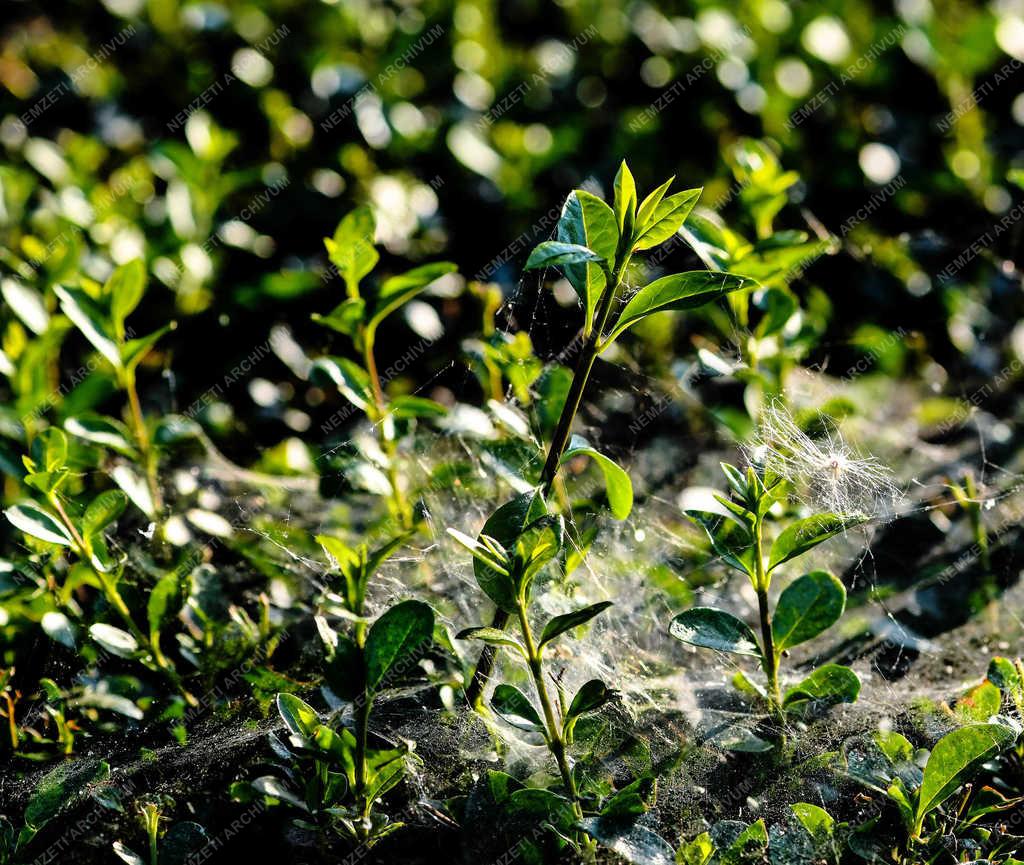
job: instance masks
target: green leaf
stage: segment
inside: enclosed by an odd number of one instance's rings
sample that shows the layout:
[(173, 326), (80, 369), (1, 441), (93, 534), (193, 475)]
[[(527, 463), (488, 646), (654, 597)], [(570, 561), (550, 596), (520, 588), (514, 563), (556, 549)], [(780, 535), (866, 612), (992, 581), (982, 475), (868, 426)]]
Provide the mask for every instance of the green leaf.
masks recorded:
[(660, 278), (642, 288), (631, 298), (622, 311), (613, 329), (603, 343), (602, 350), (612, 343), (622, 332), (648, 316), (663, 311), (693, 309), (715, 300), (729, 293), (753, 284), (745, 278), (725, 273), (709, 271), (691, 271)]
[(513, 727), (529, 732), (539, 733), (545, 736), (545, 728), (538, 713), (525, 695), (515, 687), (507, 684), (499, 684), (495, 689), (491, 699), (491, 706), (497, 714)]
[(6, 518), (17, 528), (31, 536), (44, 541), (70, 547), (73, 543), (72, 538), (67, 529), (59, 519), (30, 502), (8, 508), (4, 512)]
[(366, 685), (369, 693), (375, 693), (385, 686), (388, 676), (409, 666), (431, 645), (434, 626), (434, 612), (427, 604), (414, 600), (406, 600), (390, 608), (375, 621), (368, 633), (364, 649), (366, 668)]
[(595, 711), (616, 697), (617, 692), (608, 688), (604, 682), (598, 679), (588, 681), (581, 686), (572, 700), (565, 716), (565, 725), (583, 715), (590, 712)]
[(706, 607), (696, 607), (676, 615), (670, 624), (669, 633), (680, 641), (700, 647), (747, 656), (762, 657), (762, 653), (752, 630), (748, 625), (736, 617), (724, 611)]
[(109, 777), (109, 766), (105, 761), (93, 766), (83, 766), (72, 763), (59, 766), (44, 777), (35, 790), (26, 807), (23, 821), (31, 830), (30, 837), (40, 830), (46, 823), (58, 816), (61, 812), (78, 804), (88, 791), (89, 785), (101, 783)]
[(200, 854), (211, 842), (204, 827), (194, 821), (182, 821), (173, 824), (164, 835), (160, 842), (159, 853), (159, 865), (190, 865), (199, 860)]
[(584, 455), (588, 456), (596, 462), (604, 475), (608, 500), (613, 516), (620, 521), (626, 519), (631, 511), (633, 503), (633, 490), (629, 475), (615, 462), (595, 449), (579, 436), (574, 436), (561, 458), (560, 464), (564, 464), (577, 456)]
[(55, 472), (65, 467), (68, 453), (68, 442), (65, 433), (57, 427), (49, 427), (40, 431), (33, 441), (31, 446), (32, 460), (38, 470), (45, 472)]
[(674, 235), (682, 225), (702, 193), (702, 187), (677, 193), (661, 201), (655, 209), (648, 225), (640, 229), (640, 234), (634, 242), (634, 250), (646, 250), (663, 243)]
[(794, 814), (815, 843), (820, 848), (831, 843), (833, 837), (835, 822), (834, 818), (819, 806), (809, 803), (796, 803), (789, 806)]
[(43, 334), (49, 327), (50, 317), (42, 297), (38, 292), (18, 280), (11, 278), (4, 278), (0, 283), (0, 291), (4, 299), (21, 322), (33, 332), (38, 335)]
[(756, 572), (752, 535), (745, 525), (717, 513), (704, 511), (688, 510), (686, 514), (703, 528), (711, 543), (714, 552), (730, 565), (754, 579)]
[(135, 638), (131, 633), (116, 627), (103, 623), (96, 623), (89, 628), (89, 635), (106, 650), (111, 653), (120, 657), (130, 658), (138, 651), (139, 647)]
[(997, 656), (991, 659), (987, 673), (988, 680), (997, 687), (1004, 691), (1012, 693), (1020, 689), (1022, 683), (1020, 673), (1015, 664), (1006, 658)]
[(658, 834), (640, 823), (598, 816), (584, 818), (579, 824), (585, 832), (626, 862), (636, 865), (673, 865), (676, 861), (672, 847)]
[(354, 336), (358, 331), (359, 326), (365, 319), (366, 303), (364, 298), (348, 298), (337, 306), (329, 313), (325, 315), (314, 313), (311, 317), (313, 321), (348, 336)]
[(439, 417), (445, 416), (448, 412), (448, 408), (440, 403), (427, 398), (410, 395), (403, 395), (390, 400), (389, 411), (392, 416), (398, 419), (405, 419)]
[(778, 537), (772, 545), (769, 556), (768, 570), (771, 571), (779, 565), (804, 553), (837, 534), (842, 533), (851, 523), (836, 514), (824, 513), (802, 519), (786, 528)]
[[(493, 538), (510, 556), (517, 540), (523, 532), (525, 527), (546, 513), (546, 507), (542, 497), (535, 489), (517, 496), (497, 509), (484, 524), (479, 537)], [(502, 574), (478, 559), (474, 559), (474, 573), (479, 586), (499, 608), (509, 613), (515, 613), (517, 609), (517, 588), (509, 575)]]
[(126, 456), (135, 458), (136, 452), (131, 440), (131, 435), (123, 424), (113, 419), (94, 414), (67, 418), (64, 422), (64, 429), (70, 434), (76, 437), (95, 444), (110, 448)]
[(523, 269), (528, 270), (557, 266), (602, 261), (601, 257), (592, 250), (585, 246), (557, 241), (545, 241), (536, 246), (531, 253)]
[(423, 265), (412, 269), (403, 274), (389, 278), (383, 284), (368, 326), (373, 329), (388, 315), (425, 290), (435, 281), (445, 275), (457, 271), (457, 266), (450, 262), (437, 262)]
[(150, 632), (155, 637), (166, 621), (177, 613), (181, 606), (181, 585), (177, 575), (172, 571), (159, 579), (151, 591), (147, 602), (147, 616)]
[(124, 367), (129, 370), (134, 369), (145, 357), (156, 343), (168, 332), (177, 328), (176, 322), (172, 322), (145, 336), (128, 341), (121, 348), (121, 361)]
[(156, 509), (147, 482), (135, 467), (125, 463), (121, 463), (113, 468), (110, 472), (111, 479), (127, 494), (129, 498), (143, 513), (152, 518), (156, 516)]
[(337, 228), (332, 239), (324, 239), (330, 260), (338, 269), (339, 273), (345, 282), (348, 293), (353, 297), (358, 296), (359, 282), (372, 271), (379, 259), (379, 254), (374, 245), (374, 237), (376, 229), (375, 217), (370, 207), (365, 205), (356, 208), (342, 219)]
[(664, 198), (665, 194), (675, 179), (674, 175), (649, 194), (640, 205), (637, 212), (636, 227), (636, 234), (639, 235), (649, 226), (655, 210)]
[(41, 617), (40, 624), (45, 633), (57, 642), (71, 649), (76, 649), (76, 629), (65, 614), (51, 609)]
[(62, 311), (76, 326), (96, 349), (102, 355), (119, 370), (123, 366), (118, 344), (104, 310), (90, 297), (81, 290), (67, 288), (57, 285), (54, 290), (60, 300)]
[[(587, 247), (607, 262), (613, 262), (619, 240), (619, 234), (614, 213), (610, 207), (599, 198), (583, 190), (576, 190), (567, 197), (559, 222), (556, 235), (558, 241)], [(565, 264), (563, 270), (568, 280), (574, 287), (583, 304), (588, 328), (592, 326), (594, 314), (599, 297), (606, 283), (606, 277), (602, 268), (593, 263)]]
[(940, 805), (974, 774), (980, 766), (1013, 743), (1015, 735), (1009, 728), (1001, 724), (972, 724), (952, 731), (939, 740), (932, 751), (926, 764), (918, 797), (915, 819), (919, 828), (926, 815)]
[(362, 411), (367, 411), (373, 403), (373, 395), (369, 375), (362, 367), (347, 358), (339, 357), (323, 357), (314, 361), (310, 370), (311, 381), (318, 375), (324, 376), (331, 381), (345, 398)]
[(635, 181), (624, 159), (622, 160), (614, 181), (614, 212), (621, 237), (627, 239), (632, 236), (636, 220), (637, 196)]
[(126, 508), (128, 501), (126, 494), (120, 490), (107, 490), (94, 498), (87, 507), (82, 519), (82, 534), (89, 538), (94, 537), (120, 516)]
[(582, 608), (569, 613), (556, 616), (547, 622), (543, 630), (538, 646), (540, 648), (555, 639), (560, 635), (587, 622), (612, 605), (611, 601), (603, 601)]
[(780, 595), (772, 621), (773, 640), (776, 654), (813, 638), (833, 625), (841, 616), (845, 607), (846, 593), (844, 586), (835, 576), (823, 571), (815, 571), (796, 578)]
[(115, 269), (104, 286), (104, 294), (109, 298), (112, 318), (119, 338), (123, 340), (125, 334), (124, 323), (127, 317), (136, 309), (144, 294), (146, 285), (146, 271), (143, 259), (137, 258)]
[(859, 694), (861, 683), (854, 671), (847, 667), (836, 664), (825, 664), (814, 671), (800, 683), (788, 689), (784, 695), (783, 704), (787, 708), (809, 701), (818, 701), (829, 704), (855, 702)]
[(286, 693), (279, 693), (276, 700), (278, 712), (286, 726), (292, 734), (312, 738), (320, 724), (319, 714), (312, 707), (296, 696)]
[(523, 657), (527, 657), (526, 649), (515, 637), (499, 629), (491, 627), (473, 627), (461, 631), (456, 635), (456, 639), (463, 640), (478, 640), (490, 645), (507, 647), (516, 649)]

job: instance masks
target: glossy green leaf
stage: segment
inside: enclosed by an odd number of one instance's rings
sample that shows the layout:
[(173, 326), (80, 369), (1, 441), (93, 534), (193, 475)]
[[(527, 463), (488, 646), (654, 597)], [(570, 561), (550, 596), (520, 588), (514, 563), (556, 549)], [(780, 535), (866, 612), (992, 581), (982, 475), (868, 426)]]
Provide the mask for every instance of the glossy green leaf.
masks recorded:
[(8, 305), (22, 323), (37, 335), (45, 333), (49, 326), (50, 317), (42, 297), (36, 290), (13, 278), (5, 278), (0, 281), (0, 292)]
[(748, 625), (736, 617), (724, 611), (706, 607), (696, 607), (675, 616), (670, 624), (669, 633), (680, 641), (696, 646), (736, 654), (761, 658), (762, 653), (752, 630)]
[(145, 357), (163, 336), (177, 327), (176, 322), (172, 322), (145, 336), (126, 342), (121, 348), (121, 362), (126, 369), (134, 369)]
[(617, 692), (608, 688), (604, 682), (598, 679), (588, 681), (581, 686), (573, 698), (566, 713), (565, 720), (567, 724), (571, 721), (587, 713), (595, 711), (617, 697)]
[(279, 693), (276, 702), (279, 714), (288, 729), (292, 734), (312, 738), (320, 724), (319, 714), (312, 707), (296, 696), (286, 693)]
[(361, 298), (348, 298), (337, 306), (330, 312), (325, 315), (314, 313), (311, 317), (313, 321), (348, 336), (354, 336), (358, 331), (359, 325), (364, 321), (366, 309), (366, 301)]
[(703, 528), (711, 543), (713, 551), (734, 568), (746, 574), (753, 579), (756, 573), (756, 566), (751, 534), (747, 527), (732, 519), (713, 512), (689, 510), (685, 514)]
[(572, 440), (562, 455), (560, 463), (564, 464), (578, 456), (584, 455), (589, 457), (597, 463), (605, 479), (606, 493), (613, 516), (620, 520), (626, 519), (631, 511), (633, 503), (633, 490), (630, 478), (626, 471), (610, 458), (602, 454), (580, 437), (574, 435)]
[(530, 270), (556, 266), (576, 264), (601, 261), (601, 257), (592, 250), (585, 246), (557, 241), (545, 241), (534, 248), (527, 260), (523, 270)]
[[(613, 262), (619, 240), (619, 234), (614, 213), (606, 203), (592, 194), (582, 190), (576, 190), (567, 197), (559, 222), (556, 237), (561, 242), (587, 247), (607, 262)], [(563, 264), (563, 271), (582, 301), (588, 326), (592, 322), (598, 299), (606, 283), (605, 271), (595, 263)]]
[(771, 546), (768, 567), (769, 571), (781, 564), (799, 556), (823, 542), (842, 532), (849, 526), (850, 522), (835, 514), (823, 513), (802, 519), (789, 526), (782, 532)]
[(58, 517), (54, 516), (31, 503), (26, 503), (6, 509), (4, 513), (8, 520), (17, 528), (31, 536), (47, 542), (71, 547), (73, 543), (71, 535)]
[(649, 225), (656, 209), (675, 180), (674, 175), (646, 196), (639, 206), (637, 213), (635, 234), (640, 235)]
[(499, 684), (495, 689), (491, 698), (490, 705), (499, 716), (512, 726), (525, 731), (544, 734), (545, 728), (538, 713), (525, 695), (515, 687), (507, 684)]
[(135, 310), (142, 298), (146, 287), (146, 269), (142, 258), (136, 258), (116, 268), (107, 281), (104, 287), (104, 292), (109, 299), (112, 319), (119, 338), (124, 339), (124, 321)]
[(457, 270), (457, 266), (450, 262), (435, 262), (416, 267), (403, 274), (389, 278), (382, 285), (368, 327), (375, 327), (388, 315), (425, 290), (434, 282), (441, 277)]
[(562, 634), (587, 622), (612, 605), (611, 601), (603, 601), (579, 609), (572, 612), (556, 616), (547, 622), (543, 630), (539, 643), (538, 648), (542, 647)]
[(100, 446), (107, 447), (129, 457), (134, 457), (136, 453), (131, 436), (125, 425), (116, 420), (98, 415), (83, 415), (67, 418), (64, 423), (64, 429), (70, 434), (76, 437)]
[(639, 251), (652, 248), (664, 242), (676, 234), (702, 193), (702, 187), (683, 191), (663, 199), (656, 207), (647, 226), (640, 228), (640, 234), (634, 242), (634, 249)]
[(366, 668), (366, 686), (369, 693), (376, 693), (387, 685), (387, 678), (411, 668), (432, 643), (434, 624), (434, 612), (427, 604), (414, 600), (407, 600), (399, 603), (386, 611), (374, 622), (368, 633), (364, 649)]
[(322, 376), (335, 385), (341, 394), (360, 410), (365, 411), (373, 404), (373, 395), (369, 375), (362, 367), (347, 358), (339, 357), (322, 357), (313, 362), (310, 371), (310, 377), (314, 382), (317, 376)]
[(127, 495), (130, 500), (145, 514), (151, 518), (156, 517), (156, 509), (146, 480), (135, 467), (126, 463), (120, 463), (110, 471), (110, 477)]
[(159, 579), (150, 592), (147, 604), (147, 616), (150, 632), (153, 636), (159, 632), (167, 620), (176, 615), (182, 604), (181, 587), (177, 574), (172, 571)]
[(844, 611), (846, 600), (845, 586), (834, 576), (824, 571), (815, 571), (799, 577), (785, 588), (778, 600), (772, 622), (773, 641), (776, 653), (780, 653), (815, 637), (837, 622)]
[(119, 369), (123, 366), (119, 347), (115, 335), (105, 312), (98, 303), (81, 290), (68, 288), (57, 285), (54, 290), (60, 300), (62, 310), (102, 356)]
[(324, 241), (331, 262), (336, 266), (350, 296), (357, 296), (360, 281), (371, 272), (379, 259), (379, 254), (374, 245), (376, 222), (373, 212), (369, 206), (360, 206), (345, 216), (338, 225), (333, 237)]
[(927, 814), (939, 806), (969, 780), (981, 765), (1012, 744), (1017, 736), (1005, 725), (984, 723), (965, 726), (948, 733), (935, 745), (926, 763), (917, 803), (915, 817), (918, 827)]
[(490, 645), (512, 648), (518, 651), (523, 657), (527, 656), (526, 649), (518, 639), (502, 630), (491, 627), (473, 627), (461, 631), (456, 635), (456, 639), (463, 640), (477, 640)]
[(120, 657), (132, 657), (139, 649), (138, 643), (132, 634), (122, 629), (103, 623), (97, 623), (90, 626), (89, 635), (107, 651)]
[(660, 278), (637, 291), (623, 309), (614, 327), (603, 343), (604, 349), (627, 329), (650, 315), (664, 311), (693, 309), (722, 297), (729, 293), (753, 284), (744, 278), (730, 274), (710, 271), (691, 271)]
[(127, 495), (122, 490), (107, 490), (94, 498), (87, 507), (82, 519), (82, 534), (89, 539), (95, 536), (118, 518), (126, 508), (128, 501)]
[(580, 824), (584, 831), (623, 860), (634, 865), (675, 865), (676, 860), (674, 850), (664, 839), (651, 829), (640, 823), (599, 817), (585, 817)]
[(637, 195), (635, 181), (624, 159), (622, 160), (614, 181), (614, 202), (613, 209), (616, 219), (620, 235), (627, 240), (632, 236), (636, 220), (637, 202)]
[[(542, 496), (535, 489), (517, 496), (497, 509), (486, 521), (480, 535), (492, 538), (510, 555), (525, 526), (547, 513)], [(517, 609), (517, 587), (508, 574), (503, 574), (476, 558), (474, 564), (474, 574), (480, 587), (499, 608), (509, 613), (515, 613)]]
[(794, 803), (790, 807), (794, 814), (818, 847), (831, 843), (833, 836), (835, 824), (835, 819), (819, 806), (809, 803)]
[(783, 704), (786, 708), (810, 701), (821, 702), (826, 704), (847, 703), (855, 702), (859, 694), (861, 683), (854, 671), (847, 667), (836, 664), (826, 664), (815, 670), (800, 683), (788, 689), (784, 695)]
[(411, 395), (403, 395), (390, 400), (389, 409), (390, 414), (397, 419), (429, 418), (444, 417), (448, 412), (448, 407), (428, 398)]

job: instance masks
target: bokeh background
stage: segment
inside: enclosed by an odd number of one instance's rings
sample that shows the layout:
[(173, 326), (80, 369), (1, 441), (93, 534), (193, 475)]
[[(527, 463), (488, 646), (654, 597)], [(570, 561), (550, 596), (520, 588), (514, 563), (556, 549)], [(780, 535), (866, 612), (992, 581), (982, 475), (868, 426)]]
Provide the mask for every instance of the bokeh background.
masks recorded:
[[(550, 359), (573, 337), (579, 315), (519, 273), (530, 247), (552, 235), (563, 196), (576, 184), (608, 191), (619, 160), (627, 157), (642, 189), (674, 173), (682, 186), (705, 185), (704, 201), (731, 215), (729, 152), (740, 136), (766, 138), (800, 179), (777, 226), (838, 235), (842, 248), (812, 265), (801, 284), (828, 327), (807, 363), (846, 367), (873, 343), (882, 369), (893, 375), (918, 372), (947, 392), (987, 378), (1005, 364), (1021, 309), (1021, 276), (1010, 261), (1020, 238), (1020, 190), (1009, 181), (1024, 146), (1024, 5), (1014, 0), (982, 4), (957, 0), (691, 2), (380, 2), (112, 0), (89, 2), (7, 0), (0, 43), (0, 268), (47, 286), (83, 261), (85, 273), (102, 280), (115, 264), (145, 255), (153, 287), (139, 316), (140, 330), (174, 317), (180, 326), (151, 364), (146, 399), (166, 410), (187, 407), (265, 343), (272, 324), (282, 321), (313, 356), (331, 345), (330, 335), (309, 322), (310, 312), (329, 310), (341, 296), (342, 284), (328, 273), (322, 240), (355, 203), (376, 206), (387, 267), (442, 256), (458, 263), (462, 274), (419, 311), (421, 331), (444, 334), (405, 376), (472, 400), (472, 380), (456, 362), (461, 337), (480, 328), (480, 302), (466, 287), (475, 278), (497, 282), (505, 295), (498, 326), (529, 329), (539, 355)], [(333, 409), (266, 350), (254, 370), (278, 389), (232, 402), (242, 421), (228, 446), (241, 458), (286, 435), (316, 430)], [(408, 346), (406, 323), (395, 322), (400, 338), (381, 340), (382, 366)], [(950, 276), (943, 270), (994, 225), (1003, 227)], [(663, 267), (696, 261), (680, 245)], [(647, 349), (655, 368), (673, 335)]]

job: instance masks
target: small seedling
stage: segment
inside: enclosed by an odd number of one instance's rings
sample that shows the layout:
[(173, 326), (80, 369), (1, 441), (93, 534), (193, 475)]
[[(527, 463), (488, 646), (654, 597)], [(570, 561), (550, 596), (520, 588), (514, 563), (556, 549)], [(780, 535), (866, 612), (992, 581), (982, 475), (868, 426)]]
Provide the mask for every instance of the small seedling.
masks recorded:
[(733, 494), (731, 499), (715, 495), (725, 512), (687, 511), (688, 515), (704, 529), (717, 556), (749, 578), (758, 599), (761, 640), (744, 621), (718, 608), (696, 607), (675, 616), (668, 631), (682, 642), (703, 648), (759, 659), (767, 682), (763, 688), (740, 674), (738, 684), (762, 697), (780, 725), (786, 712), (813, 702), (854, 702), (860, 690), (860, 680), (850, 668), (835, 664), (825, 664), (783, 693), (779, 678), (779, 663), (784, 652), (817, 636), (837, 622), (845, 609), (846, 590), (836, 577), (824, 571), (814, 571), (796, 578), (782, 593), (772, 612), (768, 595), (774, 570), (845, 530), (855, 520), (832, 513), (817, 514), (789, 524), (769, 546), (765, 530), (767, 514), (787, 493), (787, 483), (779, 476), (749, 468), (745, 474), (731, 464), (721, 464)]
[(256, 793), (293, 805), (308, 814), (314, 827), (329, 828), (356, 843), (372, 845), (401, 826), (376, 810), (375, 803), (404, 778), (415, 760), (410, 742), (394, 747), (373, 747), (370, 741), (370, 719), (374, 700), (404, 674), (408, 673), (433, 640), (434, 614), (429, 605), (411, 599), (391, 607), (374, 622), (362, 640), (335, 633), (328, 640), (325, 678), (334, 695), (352, 704), (351, 726), (338, 726), (322, 719), (315, 709), (293, 694), (278, 694), (277, 709), (289, 735), (290, 748), (273, 738), (274, 750), (282, 760), (282, 776), (264, 776), (251, 783)]
[(24, 484), (43, 499), (43, 503), (27, 500), (4, 511), (8, 521), (45, 550), (57, 553), (64, 547), (77, 561), (61, 588), (50, 575), (56, 595), (66, 603), (71, 592), (78, 585), (94, 585), (101, 589), (105, 599), (127, 630), (99, 621), (91, 623), (89, 634), (104, 650), (116, 656), (134, 659), (166, 676), (192, 706), (198, 703), (186, 688), (172, 661), (163, 653), (160, 631), (184, 601), (184, 587), (180, 576), (172, 571), (156, 582), (149, 592), (145, 610), (148, 631), (139, 626), (120, 588), (124, 583), (127, 556), (111, 553), (105, 534), (125, 510), (129, 497), (121, 490), (106, 490), (84, 504), (74, 502), (80, 513), (73, 517), (65, 503), (62, 490), (72, 474), (68, 464), (68, 439), (60, 429), (50, 427), (42, 431), (33, 442), (30, 455), (23, 457), (26, 470)]
[(85, 281), (77, 288), (57, 286), (55, 290), (65, 314), (113, 368), (116, 384), (127, 396), (131, 434), (118, 419), (98, 416), (69, 418), (66, 424), (67, 431), (88, 441), (105, 446), (140, 461), (145, 479), (145, 488), (141, 489), (134, 483), (130, 472), (112, 472), (111, 476), (149, 517), (155, 517), (162, 508), (162, 497), (158, 477), (158, 457), (147, 422), (143, 414), (137, 387), (137, 367), (162, 336), (176, 326), (172, 322), (143, 337), (135, 338), (126, 326), (127, 317), (138, 307), (146, 291), (146, 270), (142, 259), (136, 259), (117, 268), (102, 287)]
[[(633, 495), (628, 475), (613, 461), (581, 440), (572, 443), (572, 428), (597, 358), (631, 327), (658, 312), (692, 310), (753, 284), (750, 280), (720, 272), (690, 271), (661, 277), (633, 291), (625, 280), (634, 254), (660, 246), (676, 234), (701, 194), (700, 188), (666, 195), (675, 178), (668, 179), (639, 203), (634, 178), (624, 161), (615, 177), (613, 206), (585, 190), (577, 189), (567, 197), (557, 228), (557, 240), (541, 242), (529, 255), (525, 270), (560, 267), (578, 295), (584, 314), (581, 346), (576, 366), (536, 484), (544, 498), (550, 495), (563, 462), (581, 454), (596, 460), (604, 474), (614, 517), (625, 520), (631, 510)], [(470, 705), (478, 705), (493, 664), (494, 648), (488, 645), (483, 652), (466, 690)], [(490, 627), (501, 632), (515, 611), (499, 604)]]
[(376, 428), (379, 444), (384, 453), (389, 505), (393, 516), (402, 528), (412, 527), (413, 515), (397, 459), (397, 424), (421, 418), (437, 417), (445, 414), (445, 408), (433, 400), (411, 395), (388, 399), (375, 355), (376, 335), (381, 323), (443, 276), (455, 272), (457, 266), (447, 261), (423, 265), (383, 280), (373, 297), (363, 296), (361, 285), (380, 259), (374, 244), (376, 222), (372, 209), (363, 205), (350, 213), (339, 223), (333, 238), (324, 239), (330, 259), (345, 283), (346, 299), (325, 315), (313, 315), (315, 321), (351, 338), (363, 365), (344, 357), (320, 358), (313, 368), (330, 379), (344, 397), (363, 413)]
[[(847, 772), (853, 778), (895, 806), (905, 835), (892, 841), (903, 851), (900, 862), (930, 861), (941, 848), (946, 834), (959, 827), (958, 835), (966, 837), (973, 825), (986, 815), (1010, 808), (1019, 800), (1011, 801), (987, 787), (976, 791), (964, 787), (984, 764), (1012, 745), (1017, 738), (1017, 730), (1004, 723), (973, 723), (953, 730), (942, 737), (931, 751), (917, 751), (905, 737), (895, 731), (879, 732), (865, 742), (847, 742), (845, 747)], [(891, 846), (878, 837), (876, 818), (859, 828), (849, 840), (854, 850), (878, 850)], [(946, 805), (952, 799), (952, 808)]]

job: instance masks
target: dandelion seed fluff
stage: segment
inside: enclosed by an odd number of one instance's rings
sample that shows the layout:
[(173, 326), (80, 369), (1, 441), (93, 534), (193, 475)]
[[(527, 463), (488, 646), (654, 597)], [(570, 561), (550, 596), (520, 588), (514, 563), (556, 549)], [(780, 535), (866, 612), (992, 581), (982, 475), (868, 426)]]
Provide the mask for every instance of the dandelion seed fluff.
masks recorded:
[(781, 402), (773, 402), (764, 410), (756, 440), (745, 451), (750, 462), (784, 478), (792, 485), (797, 496), (804, 497), (816, 507), (840, 514), (886, 519), (893, 518), (900, 491), (893, 478), (891, 470), (873, 456), (860, 455), (844, 441), (839, 433), (828, 428), (822, 438), (812, 438), (798, 426), (787, 408)]

